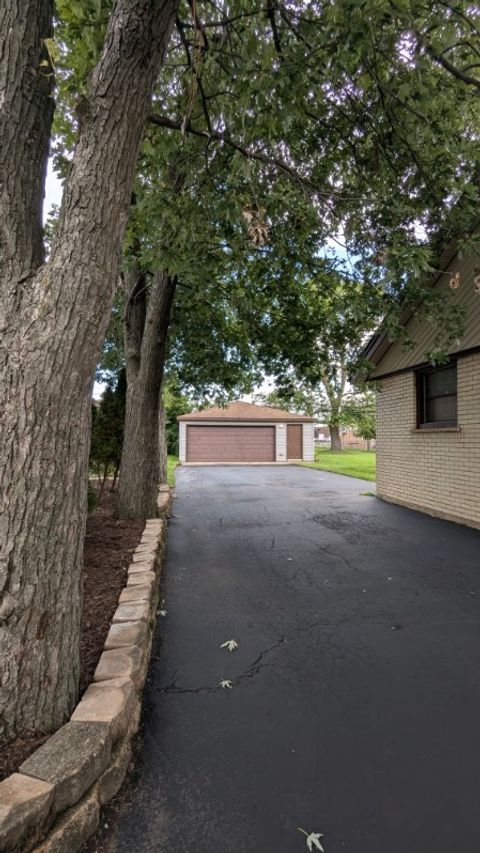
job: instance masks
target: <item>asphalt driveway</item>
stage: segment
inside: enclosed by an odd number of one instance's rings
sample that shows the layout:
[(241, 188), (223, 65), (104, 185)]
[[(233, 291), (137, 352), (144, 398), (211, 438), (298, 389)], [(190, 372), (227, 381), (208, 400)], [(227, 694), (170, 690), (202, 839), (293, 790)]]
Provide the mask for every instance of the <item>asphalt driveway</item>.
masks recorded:
[[(102, 850), (171, 853), (296, 853), (307, 849), (298, 827), (323, 834), (324, 853), (479, 853), (480, 842), (480, 533), (361, 495), (373, 488), (371, 483), (298, 467), (208, 467), (179, 469), (164, 585), (166, 616), (160, 617), (146, 692), (142, 738), (133, 785), (121, 811), (107, 816), (108, 829)], [(240, 642), (236, 653), (219, 649), (230, 638)], [(222, 678), (232, 680), (232, 690), (217, 687)]]

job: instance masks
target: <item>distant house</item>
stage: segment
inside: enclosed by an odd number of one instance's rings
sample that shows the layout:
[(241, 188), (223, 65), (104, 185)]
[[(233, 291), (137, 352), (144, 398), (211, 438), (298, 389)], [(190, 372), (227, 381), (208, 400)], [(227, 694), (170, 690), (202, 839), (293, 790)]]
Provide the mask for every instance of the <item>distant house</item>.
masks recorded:
[[(341, 428), (340, 435), (343, 449), (350, 449), (369, 450), (375, 448), (375, 439), (367, 440), (356, 434), (354, 430), (350, 428)], [(314, 431), (315, 445), (329, 448), (331, 443), (330, 431), (328, 425), (320, 424), (315, 424)]]
[(463, 337), (450, 350), (448, 363), (437, 367), (427, 362), (426, 355), (433, 347), (436, 330), (420, 312), (404, 317), (404, 324), (414, 345), (410, 350), (398, 342), (391, 342), (381, 329), (371, 339), (363, 352), (374, 366), (369, 377), (377, 382), (377, 494), (384, 499), (474, 527), (480, 527), (480, 300), (478, 272), (480, 256), (473, 253), (460, 258), (456, 246), (451, 244), (437, 265), (449, 274), (440, 273), (431, 281), (432, 287), (447, 288), (452, 275), (460, 272), (460, 286), (452, 293), (454, 302), (466, 306), (467, 316)]
[(314, 457), (314, 443), (313, 418), (300, 414), (294, 414), (274, 407), (257, 405), (237, 400), (224, 408), (210, 408), (179, 416), (179, 457), (181, 462), (204, 463), (247, 463), (272, 462), (283, 463), (300, 460), (311, 461)]
[(357, 434), (353, 428), (342, 428), (341, 433), (342, 449), (369, 450), (374, 449), (376, 444), (375, 439), (365, 439)]
[(331, 441), (330, 431), (328, 425), (320, 424), (315, 424), (314, 429), (314, 436), (315, 444), (319, 446), (325, 446), (329, 448)]

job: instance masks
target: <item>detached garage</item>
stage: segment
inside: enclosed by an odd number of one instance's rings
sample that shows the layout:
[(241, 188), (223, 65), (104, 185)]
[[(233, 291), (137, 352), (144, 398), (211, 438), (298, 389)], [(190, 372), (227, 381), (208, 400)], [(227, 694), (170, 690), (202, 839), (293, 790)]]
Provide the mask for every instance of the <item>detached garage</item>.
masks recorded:
[(284, 463), (297, 460), (312, 461), (314, 457), (314, 419), (303, 415), (290, 413), (274, 407), (257, 405), (239, 401), (231, 404), (225, 408), (211, 408), (179, 417), (179, 459), (185, 463)]

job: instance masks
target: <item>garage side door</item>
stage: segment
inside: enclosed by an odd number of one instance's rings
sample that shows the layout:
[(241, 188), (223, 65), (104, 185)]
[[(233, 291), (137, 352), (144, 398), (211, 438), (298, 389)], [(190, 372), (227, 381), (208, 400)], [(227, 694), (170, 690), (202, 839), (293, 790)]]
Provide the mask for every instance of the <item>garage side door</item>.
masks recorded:
[(187, 461), (194, 462), (275, 462), (275, 426), (195, 426), (187, 426)]

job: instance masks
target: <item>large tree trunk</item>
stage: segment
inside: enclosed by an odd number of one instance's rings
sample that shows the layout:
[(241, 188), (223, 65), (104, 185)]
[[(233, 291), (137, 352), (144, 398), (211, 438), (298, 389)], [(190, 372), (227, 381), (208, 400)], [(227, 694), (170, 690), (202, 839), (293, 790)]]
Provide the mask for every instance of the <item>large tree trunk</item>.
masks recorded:
[(347, 371), (343, 361), (336, 365), (332, 365), (334, 374), (323, 373), (322, 377), (322, 381), (330, 406), (330, 410), (328, 423), (331, 439), (331, 445), (330, 449), (333, 451), (342, 451), (342, 443), (339, 422), (347, 380)]
[[(133, 266), (126, 278), (127, 307), (125, 312), (124, 329), (127, 393), (124, 435), (120, 471), (120, 494), (117, 510), (118, 518), (147, 518), (155, 515), (159, 482), (166, 482), (167, 472), (167, 451), (165, 429), (165, 415), (161, 392), (171, 310), (176, 287), (176, 279), (163, 270), (155, 275), (149, 289), (147, 309), (147, 286), (145, 274), (141, 271), (138, 259), (141, 247), (140, 241), (136, 238), (132, 253), (134, 260)], [(185, 174), (172, 164), (165, 174), (173, 196), (179, 194), (185, 182)]]
[[(26, 237), (32, 225), (25, 198), (14, 207), (14, 181), (0, 197), (1, 244), (9, 262), (0, 279), (0, 383), (3, 408), (0, 426), (1, 561), (0, 568), (0, 659), (3, 663), (0, 696), (0, 734), (10, 737), (26, 729), (50, 731), (68, 718), (78, 693), (82, 561), (86, 506), (91, 389), (96, 362), (109, 317), (138, 150), (156, 77), (175, 12), (176, 0), (116, 0), (109, 20), (104, 49), (79, 109), (78, 139), (71, 171), (67, 180), (57, 234), (48, 263), (36, 270), (42, 255)], [(24, 44), (35, 20), (43, 18), (32, 40), (28, 71), (36, 76), (45, 34), (49, 35), (50, 1), (23, 3), (23, 26), (7, 27), (0, 12), (0, 55), (7, 61), (6, 80), (17, 81), (17, 92), (3, 104), (3, 121), (11, 124), (17, 147), (10, 146), (0, 174), (16, 175), (20, 185), (30, 167), (23, 115), (38, 107), (27, 84), (23, 89), (17, 79), (25, 63)], [(47, 145), (37, 165), (37, 182), (41, 187)], [(7, 16), (22, 6), (13, 0), (6, 0)], [(19, 255), (27, 245), (29, 264)], [(37, 76), (36, 95), (45, 83)], [(43, 125), (38, 119), (28, 126)]]
[(53, 0), (25, 0), (21, 3), (10, 0), (2, 0), (0, 7), (0, 90), (2, 97), (0, 120), (0, 304), (4, 312), (9, 308), (14, 314), (0, 315), (0, 328), (2, 335), (7, 334), (22, 296), (22, 285), (44, 260), (42, 234), (42, 210), (47, 159), (54, 106), (52, 93), (53, 77), (44, 40), (53, 34)]
[(342, 451), (342, 443), (340, 429), (338, 425), (330, 425), (331, 448), (329, 448), (333, 451)]
[[(140, 306), (146, 293), (142, 275), (137, 278), (127, 305), (125, 333), (126, 340), (127, 395), (124, 439), (120, 472), (118, 514), (120, 518), (146, 518), (155, 516), (158, 486), (161, 478), (159, 443), (159, 412), (164, 363), (171, 309), (176, 284), (176, 280), (163, 271), (155, 275), (150, 286), (146, 310)], [(145, 318), (143, 328), (141, 319), (142, 313)]]

